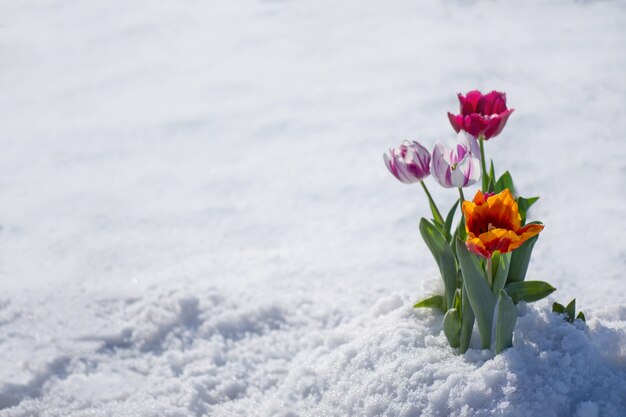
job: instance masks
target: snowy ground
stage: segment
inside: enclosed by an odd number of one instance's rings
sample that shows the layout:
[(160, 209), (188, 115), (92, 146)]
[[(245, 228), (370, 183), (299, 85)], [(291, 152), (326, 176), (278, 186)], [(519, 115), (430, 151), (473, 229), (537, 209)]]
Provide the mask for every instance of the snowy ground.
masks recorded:
[[(3, 0), (0, 7), (0, 417), (11, 416), (538, 416), (626, 416), (626, 240), (626, 117), (626, 6), (619, 1), (328, 1), (146, 1)], [(514, 112), (503, 134), (487, 145), (498, 169), (511, 169), (523, 194), (543, 196), (530, 215), (546, 223), (528, 277), (549, 281), (559, 289), (549, 300), (520, 307), (513, 348), (496, 358), (476, 348), (459, 357), (447, 346), (437, 313), (411, 310), (411, 303), (438, 286), (437, 269), (418, 234), (417, 221), (428, 212), (420, 189), (397, 183), (383, 166), (381, 152), (405, 139), (418, 139), (430, 146), (437, 139), (454, 138), (445, 111), (457, 109), (456, 93), (476, 88), (505, 90)], [(551, 300), (566, 302), (575, 297), (589, 319), (588, 326), (568, 324), (548, 311)], [(456, 194), (429, 182), (436, 199), (451, 204)]]

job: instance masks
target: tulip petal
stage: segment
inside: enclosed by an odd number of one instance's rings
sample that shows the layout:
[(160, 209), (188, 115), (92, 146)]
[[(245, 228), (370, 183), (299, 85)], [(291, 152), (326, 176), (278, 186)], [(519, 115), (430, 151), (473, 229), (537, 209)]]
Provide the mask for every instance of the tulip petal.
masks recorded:
[(488, 121), (482, 115), (475, 113), (468, 115), (464, 116), (463, 121), (463, 129), (471, 135), (477, 138), (486, 129), (488, 125)]
[(487, 124), (484, 130), (485, 141), (500, 134), (505, 126), (509, 116), (515, 109), (510, 109), (487, 120)]
[(468, 115), (477, 112), (477, 107), (480, 101), (483, 96), (481, 92), (477, 90), (469, 91), (464, 97), (462, 94), (457, 94), (460, 102), (460, 109), (462, 115)]
[(451, 124), (456, 133), (459, 133), (463, 127), (463, 115), (453, 115), (452, 113), (448, 112), (448, 117)]
[(483, 96), (482, 96), (476, 106), (476, 112), (481, 114), (485, 116), (488, 116), (501, 113), (507, 110), (506, 105), (506, 94), (502, 92), (493, 91)]

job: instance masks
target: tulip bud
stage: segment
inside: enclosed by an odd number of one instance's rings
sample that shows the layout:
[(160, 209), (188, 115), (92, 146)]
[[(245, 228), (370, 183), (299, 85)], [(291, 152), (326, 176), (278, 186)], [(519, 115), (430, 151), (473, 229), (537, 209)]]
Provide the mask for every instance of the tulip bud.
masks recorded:
[(460, 188), (472, 185), (480, 179), (481, 171), (478, 146), (474, 137), (461, 133), (458, 136), (458, 141), (452, 149), (448, 148), (438, 140), (433, 151), (432, 164), (432, 173), (436, 181), (445, 188)]
[(384, 162), (391, 173), (400, 181), (406, 184), (415, 183), (430, 175), (430, 164), (431, 156), (427, 149), (415, 141), (410, 142), (405, 140), (397, 149), (392, 148), (383, 155)]

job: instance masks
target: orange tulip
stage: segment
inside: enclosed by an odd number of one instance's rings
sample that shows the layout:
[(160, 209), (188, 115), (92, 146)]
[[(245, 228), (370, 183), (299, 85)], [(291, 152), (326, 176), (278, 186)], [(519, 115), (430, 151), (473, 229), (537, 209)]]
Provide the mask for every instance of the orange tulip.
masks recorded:
[(522, 227), (518, 204), (508, 188), (498, 194), (488, 193), (484, 194), (479, 190), (472, 201), (463, 201), (462, 208), (465, 219), (468, 236), (466, 242), (469, 251), (477, 255), (489, 259), (495, 251), (506, 253), (518, 248), (526, 241), (541, 232), (544, 226), (539, 224), (530, 224)]

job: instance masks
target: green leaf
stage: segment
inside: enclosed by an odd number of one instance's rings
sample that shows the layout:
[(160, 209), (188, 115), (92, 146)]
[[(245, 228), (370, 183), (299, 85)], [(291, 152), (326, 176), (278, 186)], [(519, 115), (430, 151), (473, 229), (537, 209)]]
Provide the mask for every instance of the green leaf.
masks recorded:
[(510, 283), (505, 286), (505, 290), (512, 299), (515, 304), (519, 303), (520, 301), (531, 302), (544, 298), (556, 290), (556, 289), (546, 282), (540, 281), (525, 281), (523, 282), (516, 282)]
[(460, 338), (460, 353), (464, 353), (468, 350), (474, 324), (475, 320), (475, 316), (470, 304), (465, 286), (463, 286), (462, 291), (461, 327)]
[(438, 212), (435, 206), (433, 201), (429, 199), (429, 203), (432, 214), (433, 216), (433, 220), (432, 218), (433, 223), (439, 231), (442, 231), (444, 227), (444, 221), (441, 216)]
[(584, 322), (586, 322), (586, 320), (585, 316), (581, 310), (575, 319), (579, 319), (583, 321)]
[(498, 252), (494, 252), (494, 256), (492, 258), (492, 262), (495, 270), (492, 288), (493, 297), (497, 297), (501, 289), (503, 289), (506, 283), (507, 278), (510, 264), (511, 253), (501, 254)]
[(514, 196), (516, 193), (515, 188), (513, 182), (513, 180), (509, 172), (510, 171), (506, 171), (497, 181), (495, 185), (495, 192), (498, 193), (508, 188)]
[(496, 304), (494, 318), (494, 349), (496, 354), (498, 354), (507, 348), (512, 347), (513, 330), (517, 319), (517, 313), (515, 305), (511, 299), (504, 290), (500, 290), (497, 303)]
[(552, 306), (552, 311), (559, 314), (564, 314), (565, 312), (565, 307), (559, 303), (558, 302), (554, 302)]
[(509, 270), (508, 273), (507, 282), (519, 282), (524, 281), (527, 271), (533, 249), (538, 237), (538, 235), (529, 239), (517, 249), (512, 252)]
[(453, 308), (447, 311), (444, 317), (443, 321), (443, 325), (444, 333), (451, 347), (455, 348), (459, 347), (460, 343), (461, 318), (457, 309)]
[(444, 300), (443, 296), (439, 295), (435, 295), (430, 297), (423, 299), (416, 303), (413, 307), (416, 308), (436, 308), (440, 310), (444, 313), (446, 312), (444, 305)]
[(453, 308), (457, 309), (457, 310), (460, 314), (461, 310), (461, 289), (459, 288), (457, 288), (455, 292), (455, 294), (453, 304)]
[(482, 345), (484, 349), (490, 349), (492, 324), (495, 302), (494, 298), (483, 271), (478, 260), (475, 255), (471, 254), (461, 240), (456, 240), (456, 251), (463, 275), (464, 284), (467, 291), (468, 298), (475, 315), (481, 337)]
[(491, 159), (489, 174), (487, 191), (492, 192), (494, 191), (495, 187), (495, 172), (494, 168), (493, 159)]
[(421, 234), (425, 242), (436, 261), (438, 266), (444, 283), (446, 308), (451, 307), (453, 303), (454, 294), (456, 289), (456, 276), (457, 270), (456, 263), (456, 259), (449, 245), (438, 229), (426, 219), (422, 218), (419, 227)]
[(521, 197), (517, 197), (517, 202), (519, 211), (521, 218), (521, 225), (525, 225), (528, 209), (540, 198), (538, 197), (527, 198)]
[(451, 234), (451, 229), (454, 216), (454, 215), (459, 204), (460, 200), (457, 200), (448, 213), (446, 217), (446, 218), (443, 231), (444, 236), (447, 242), (451, 242), (452, 237)]
[(570, 322), (573, 322), (575, 318), (575, 309), (576, 299), (573, 299), (565, 308), (565, 312)]

